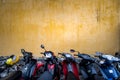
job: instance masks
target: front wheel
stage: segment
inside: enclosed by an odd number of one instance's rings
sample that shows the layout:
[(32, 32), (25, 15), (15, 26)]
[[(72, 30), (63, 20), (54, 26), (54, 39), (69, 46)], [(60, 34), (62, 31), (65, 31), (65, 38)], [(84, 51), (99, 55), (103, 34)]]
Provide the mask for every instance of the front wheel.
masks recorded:
[(102, 77), (104, 76), (97, 75), (94, 75), (94, 80), (106, 80)]
[(67, 79), (65, 80), (77, 80), (77, 79), (73, 73), (74, 72), (68, 72)]
[(53, 80), (53, 77), (49, 71), (46, 71), (42, 74), (41, 75), (37, 80)]

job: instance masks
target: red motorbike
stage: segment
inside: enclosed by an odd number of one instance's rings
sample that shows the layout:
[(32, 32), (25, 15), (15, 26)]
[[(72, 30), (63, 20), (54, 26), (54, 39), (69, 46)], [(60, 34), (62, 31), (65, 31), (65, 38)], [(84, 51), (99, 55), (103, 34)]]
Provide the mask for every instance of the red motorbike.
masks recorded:
[[(40, 80), (59, 80), (60, 76), (60, 70), (58, 61), (56, 57), (52, 51), (47, 51), (44, 46), (45, 45), (41, 45), (41, 48), (45, 50), (45, 51), (40, 54), (43, 54), (44, 56), (44, 60), (43, 65), (44, 63), (43, 67), (42, 71), (43, 69), (43, 71), (42, 75), (41, 73), (42, 77), (41, 76), (37, 79)], [(48, 77), (51, 76), (51, 79)]]
[(59, 58), (62, 59), (62, 68), (63, 72), (64, 80), (80, 80), (79, 76), (79, 72), (77, 66), (77, 64), (74, 57), (70, 54), (68, 53), (58, 53), (58, 54), (63, 56), (65, 58)]

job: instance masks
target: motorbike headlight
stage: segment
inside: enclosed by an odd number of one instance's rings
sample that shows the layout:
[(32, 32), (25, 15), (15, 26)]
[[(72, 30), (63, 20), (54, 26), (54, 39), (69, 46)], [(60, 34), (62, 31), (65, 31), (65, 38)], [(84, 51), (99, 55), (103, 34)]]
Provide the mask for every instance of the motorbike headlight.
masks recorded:
[(109, 70), (109, 73), (113, 73), (113, 70)]

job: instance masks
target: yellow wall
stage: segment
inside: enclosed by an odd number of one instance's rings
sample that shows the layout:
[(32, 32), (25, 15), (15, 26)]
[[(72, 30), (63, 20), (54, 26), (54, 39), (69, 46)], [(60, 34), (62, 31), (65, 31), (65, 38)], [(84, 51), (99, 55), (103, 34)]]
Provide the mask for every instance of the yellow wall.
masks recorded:
[(69, 52), (70, 47), (80, 51), (81, 52), (92, 54), (97, 51), (99, 51), (107, 53), (113, 53), (120, 50), (120, 0), (0, 0), (0, 55), (8, 55), (14, 53), (18, 55), (20, 54), (20, 49), (23, 48), (34, 53), (35, 56), (39, 55), (40, 52), (44, 50), (40, 49), (40, 44), (44, 44), (45, 45), (47, 49), (52, 50), (56, 53), (59, 52)]

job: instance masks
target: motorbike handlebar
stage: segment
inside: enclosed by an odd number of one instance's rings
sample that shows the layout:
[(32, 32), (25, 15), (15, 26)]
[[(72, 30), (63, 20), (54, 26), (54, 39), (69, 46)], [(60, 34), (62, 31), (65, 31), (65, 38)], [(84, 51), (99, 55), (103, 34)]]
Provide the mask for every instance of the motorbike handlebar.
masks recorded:
[(76, 54), (74, 54), (74, 56), (79, 56)]
[(103, 57), (100, 55), (94, 55), (94, 57)]
[(98, 55), (94, 55), (94, 57), (100, 57)]
[(65, 56), (64, 53), (57, 53), (60, 55)]
[(42, 51), (40, 54), (44, 54)]
[(62, 53), (57, 53), (60, 55), (62, 55)]

